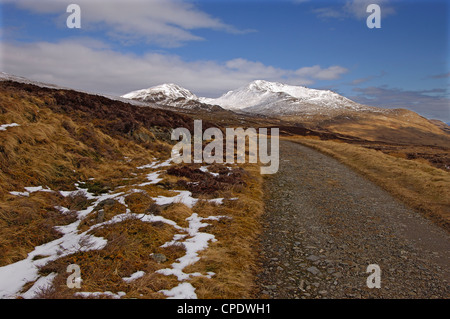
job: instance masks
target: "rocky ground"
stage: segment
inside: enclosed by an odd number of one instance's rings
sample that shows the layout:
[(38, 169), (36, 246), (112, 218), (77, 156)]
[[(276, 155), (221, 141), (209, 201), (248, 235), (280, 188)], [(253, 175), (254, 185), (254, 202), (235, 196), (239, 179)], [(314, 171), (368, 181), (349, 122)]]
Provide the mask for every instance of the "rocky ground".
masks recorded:
[[(261, 272), (258, 276), (259, 297), (288, 299), (303, 298), (450, 298), (450, 237), (448, 233), (395, 199), (386, 192), (337, 161), (316, 151), (292, 142), (281, 141), (280, 149), (281, 155), (279, 172), (265, 178), (265, 190), (267, 195), (263, 234), (261, 238)], [(372, 274), (365, 271), (370, 264), (377, 264), (381, 270), (381, 288), (367, 288), (367, 278)]]

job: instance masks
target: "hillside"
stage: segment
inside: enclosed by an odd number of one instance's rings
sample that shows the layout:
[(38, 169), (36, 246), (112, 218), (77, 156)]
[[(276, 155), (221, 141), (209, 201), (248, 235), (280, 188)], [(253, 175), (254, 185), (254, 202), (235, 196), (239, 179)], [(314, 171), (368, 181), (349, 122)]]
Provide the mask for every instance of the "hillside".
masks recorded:
[(371, 141), (376, 141), (393, 144), (437, 146), (439, 147), (450, 148), (450, 133), (442, 126), (438, 126), (433, 122), (409, 110), (403, 109), (387, 109), (383, 113), (375, 112), (339, 112), (309, 116), (288, 116), (281, 118), (291, 123), (301, 123), (309, 128), (321, 129), (329, 132), (347, 135), (364, 139)]
[[(0, 89), (0, 298), (165, 298), (175, 296), (185, 298), (213, 298), (218, 296), (232, 298), (251, 296), (256, 259), (251, 249), (258, 231), (258, 217), (261, 212), (260, 178), (251, 166), (244, 167), (217, 165), (174, 165), (170, 159), (171, 148), (170, 133), (172, 128), (185, 127), (192, 129), (193, 121), (190, 117), (163, 110), (133, 105), (101, 96), (10, 81), (1, 81)], [(66, 287), (67, 266), (77, 264), (81, 268), (82, 290)]]

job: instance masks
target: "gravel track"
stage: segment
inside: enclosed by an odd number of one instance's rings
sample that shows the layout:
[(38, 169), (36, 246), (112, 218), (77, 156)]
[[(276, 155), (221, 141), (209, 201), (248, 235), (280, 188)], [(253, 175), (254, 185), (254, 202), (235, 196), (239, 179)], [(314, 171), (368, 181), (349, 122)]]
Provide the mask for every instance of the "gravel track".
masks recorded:
[[(395, 199), (388, 193), (334, 159), (297, 143), (280, 141), (280, 171), (265, 178), (266, 208), (261, 239), (262, 250), (260, 260), (262, 271), (258, 276), (259, 298), (280, 298), (285, 299), (308, 298), (449, 298), (450, 267), (450, 234)], [(365, 273), (369, 264), (378, 264), (381, 270), (381, 288), (367, 288), (367, 279), (370, 273)]]

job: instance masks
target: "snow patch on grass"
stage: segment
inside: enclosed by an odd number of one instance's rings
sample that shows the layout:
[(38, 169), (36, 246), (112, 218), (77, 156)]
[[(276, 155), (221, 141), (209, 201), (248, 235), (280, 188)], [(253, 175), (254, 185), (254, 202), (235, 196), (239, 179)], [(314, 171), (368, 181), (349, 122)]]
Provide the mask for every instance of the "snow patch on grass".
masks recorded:
[(161, 290), (160, 292), (167, 296), (168, 298), (166, 299), (197, 299), (197, 296), (195, 292), (195, 288), (189, 283), (182, 283), (177, 286), (173, 288), (170, 290)]
[(120, 298), (126, 295), (126, 293), (124, 292), (119, 292), (116, 294), (109, 291), (105, 291), (107, 292), (78, 292), (73, 295), (75, 296), (79, 296), (85, 298), (93, 298), (108, 297), (112, 299), (122, 299)]
[(28, 291), (21, 295), (24, 299), (31, 299), (35, 298), (38, 294), (47, 289), (52, 287), (53, 283), (53, 281), (57, 275), (57, 273), (52, 273), (44, 277), (40, 277)]
[(16, 123), (12, 123), (10, 124), (6, 124), (0, 125), (0, 131), (6, 131), (6, 129), (12, 127), (16, 127), (20, 126), (20, 125)]
[[(178, 240), (185, 238), (177, 236), (171, 241), (166, 243), (161, 247), (167, 247), (172, 245), (181, 244), (185, 247), (186, 251), (185, 255), (177, 259), (177, 261), (170, 266), (173, 268), (167, 268), (159, 270), (156, 272), (167, 276), (172, 275), (176, 276), (179, 281), (183, 281), (188, 280), (192, 277), (197, 276), (202, 276), (202, 273), (187, 273), (183, 272), (184, 268), (199, 261), (201, 259), (198, 255), (199, 252), (208, 248), (209, 242), (215, 242), (216, 240), (214, 235), (198, 231), (202, 228), (209, 226), (209, 223), (203, 223), (204, 220), (218, 220), (224, 216), (217, 216), (205, 218), (200, 218), (196, 212), (186, 219), (189, 223), (189, 227), (184, 230), (188, 232), (189, 236), (183, 243)], [(211, 277), (213, 273), (208, 273), (208, 276)]]
[(144, 276), (145, 274), (145, 272), (143, 271), (138, 271), (134, 273), (131, 276), (122, 278), (125, 282), (129, 283), (138, 279)]
[[(115, 193), (111, 191), (106, 194), (96, 195), (82, 188), (76, 183), (76, 191), (58, 191), (64, 197), (79, 195), (83, 195), (91, 202), (89, 207), (77, 212), (77, 220), (69, 225), (55, 226), (55, 229), (61, 233), (62, 237), (37, 247), (23, 260), (0, 268), (0, 298), (17, 298), (26, 283), (34, 282), (33, 286), (26, 292), (19, 295), (25, 298), (33, 298), (39, 292), (51, 286), (53, 279), (58, 275), (53, 273), (44, 277), (39, 276), (39, 268), (54, 260), (82, 251), (99, 250), (106, 246), (108, 240), (88, 234), (93, 230), (134, 218), (138, 219), (143, 222), (162, 222), (175, 228), (179, 233), (174, 235), (173, 239), (161, 246), (182, 245), (186, 248), (186, 254), (173, 263), (170, 268), (158, 270), (157, 273), (176, 276), (181, 283), (177, 286), (170, 290), (160, 291), (170, 298), (197, 298), (194, 287), (186, 281), (195, 276), (204, 276), (208, 278), (214, 276), (214, 272), (209, 272), (205, 275), (198, 273), (187, 273), (183, 271), (186, 267), (200, 260), (199, 252), (208, 248), (210, 242), (216, 242), (215, 236), (199, 230), (210, 225), (204, 221), (218, 220), (227, 216), (211, 216), (203, 219), (196, 212), (186, 219), (190, 225), (186, 228), (180, 227), (175, 221), (151, 214), (133, 214), (128, 207), (125, 200), (128, 195), (139, 192), (148, 193), (140, 187), (155, 184), (163, 180), (160, 176), (161, 171), (147, 173), (146, 177), (149, 182), (132, 186), (137, 188)], [(126, 207), (126, 213), (114, 216), (110, 220), (93, 225), (86, 231), (80, 233), (79, 228), (81, 221), (94, 211), (99, 204), (107, 199), (114, 199)], [(191, 208), (200, 200), (193, 197), (191, 191), (171, 190), (178, 195), (170, 197), (158, 196), (152, 198), (159, 206), (176, 203), (181, 203)], [(79, 292), (74, 295), (89, 298), (109, 297), (118, 299), (126, 294), (120, 292), (116, 294), (108, 292)], [(38, 186), (34, 187), (25, 187), (26, 192), (9, 192), (16, 196), (28, 196), (36, 192), (55, 192), (47, 187)], [(139, 169), (155, 169), (170, 166), (172, 159), (163, 162), (157, 161), (137, 168)], [(144, 271), (140, 271), (122, 279), (127, 282), (131, 282), (145, 275)], [(223, 204), (224, 197), (206, 200), (212, 203), (219, 205)], [(54, 207), (63, 214), (70, 213), (69, 209), (59, 206)], [(207, 166), (203, 166), (202, 171), (208, 172)]]

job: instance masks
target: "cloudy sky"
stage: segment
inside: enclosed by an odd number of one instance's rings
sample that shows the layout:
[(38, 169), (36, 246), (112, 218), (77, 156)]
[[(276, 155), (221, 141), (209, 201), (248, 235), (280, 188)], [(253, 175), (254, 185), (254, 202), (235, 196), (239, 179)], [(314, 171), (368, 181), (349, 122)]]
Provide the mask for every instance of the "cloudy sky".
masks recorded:
[[(450, 6), (446, 0), (345, 0), (339, 1), (303, 0), (193, 0), (0, 0), (0, 61), (1, 71), (59, 85), (95, 92), (121, 95), (130, 91), (165, 83), (177, 83), (200, 96), (215, 97), (257, 79), (269, 80), (321, 89), (331, 89), (358, 102), (376, 106), (409, 108), (424, 116), (450, 122), (450, 75), (448, 41)], [(369, 13), (365, 10), (370, 2), (381, 6), (381, 29), (369, 29), (365, 23)], [(70, 3), (77, 3), (81, 9), (81, 29), (69, 29), (65, 22), (70, 15), (66, 10)]]

